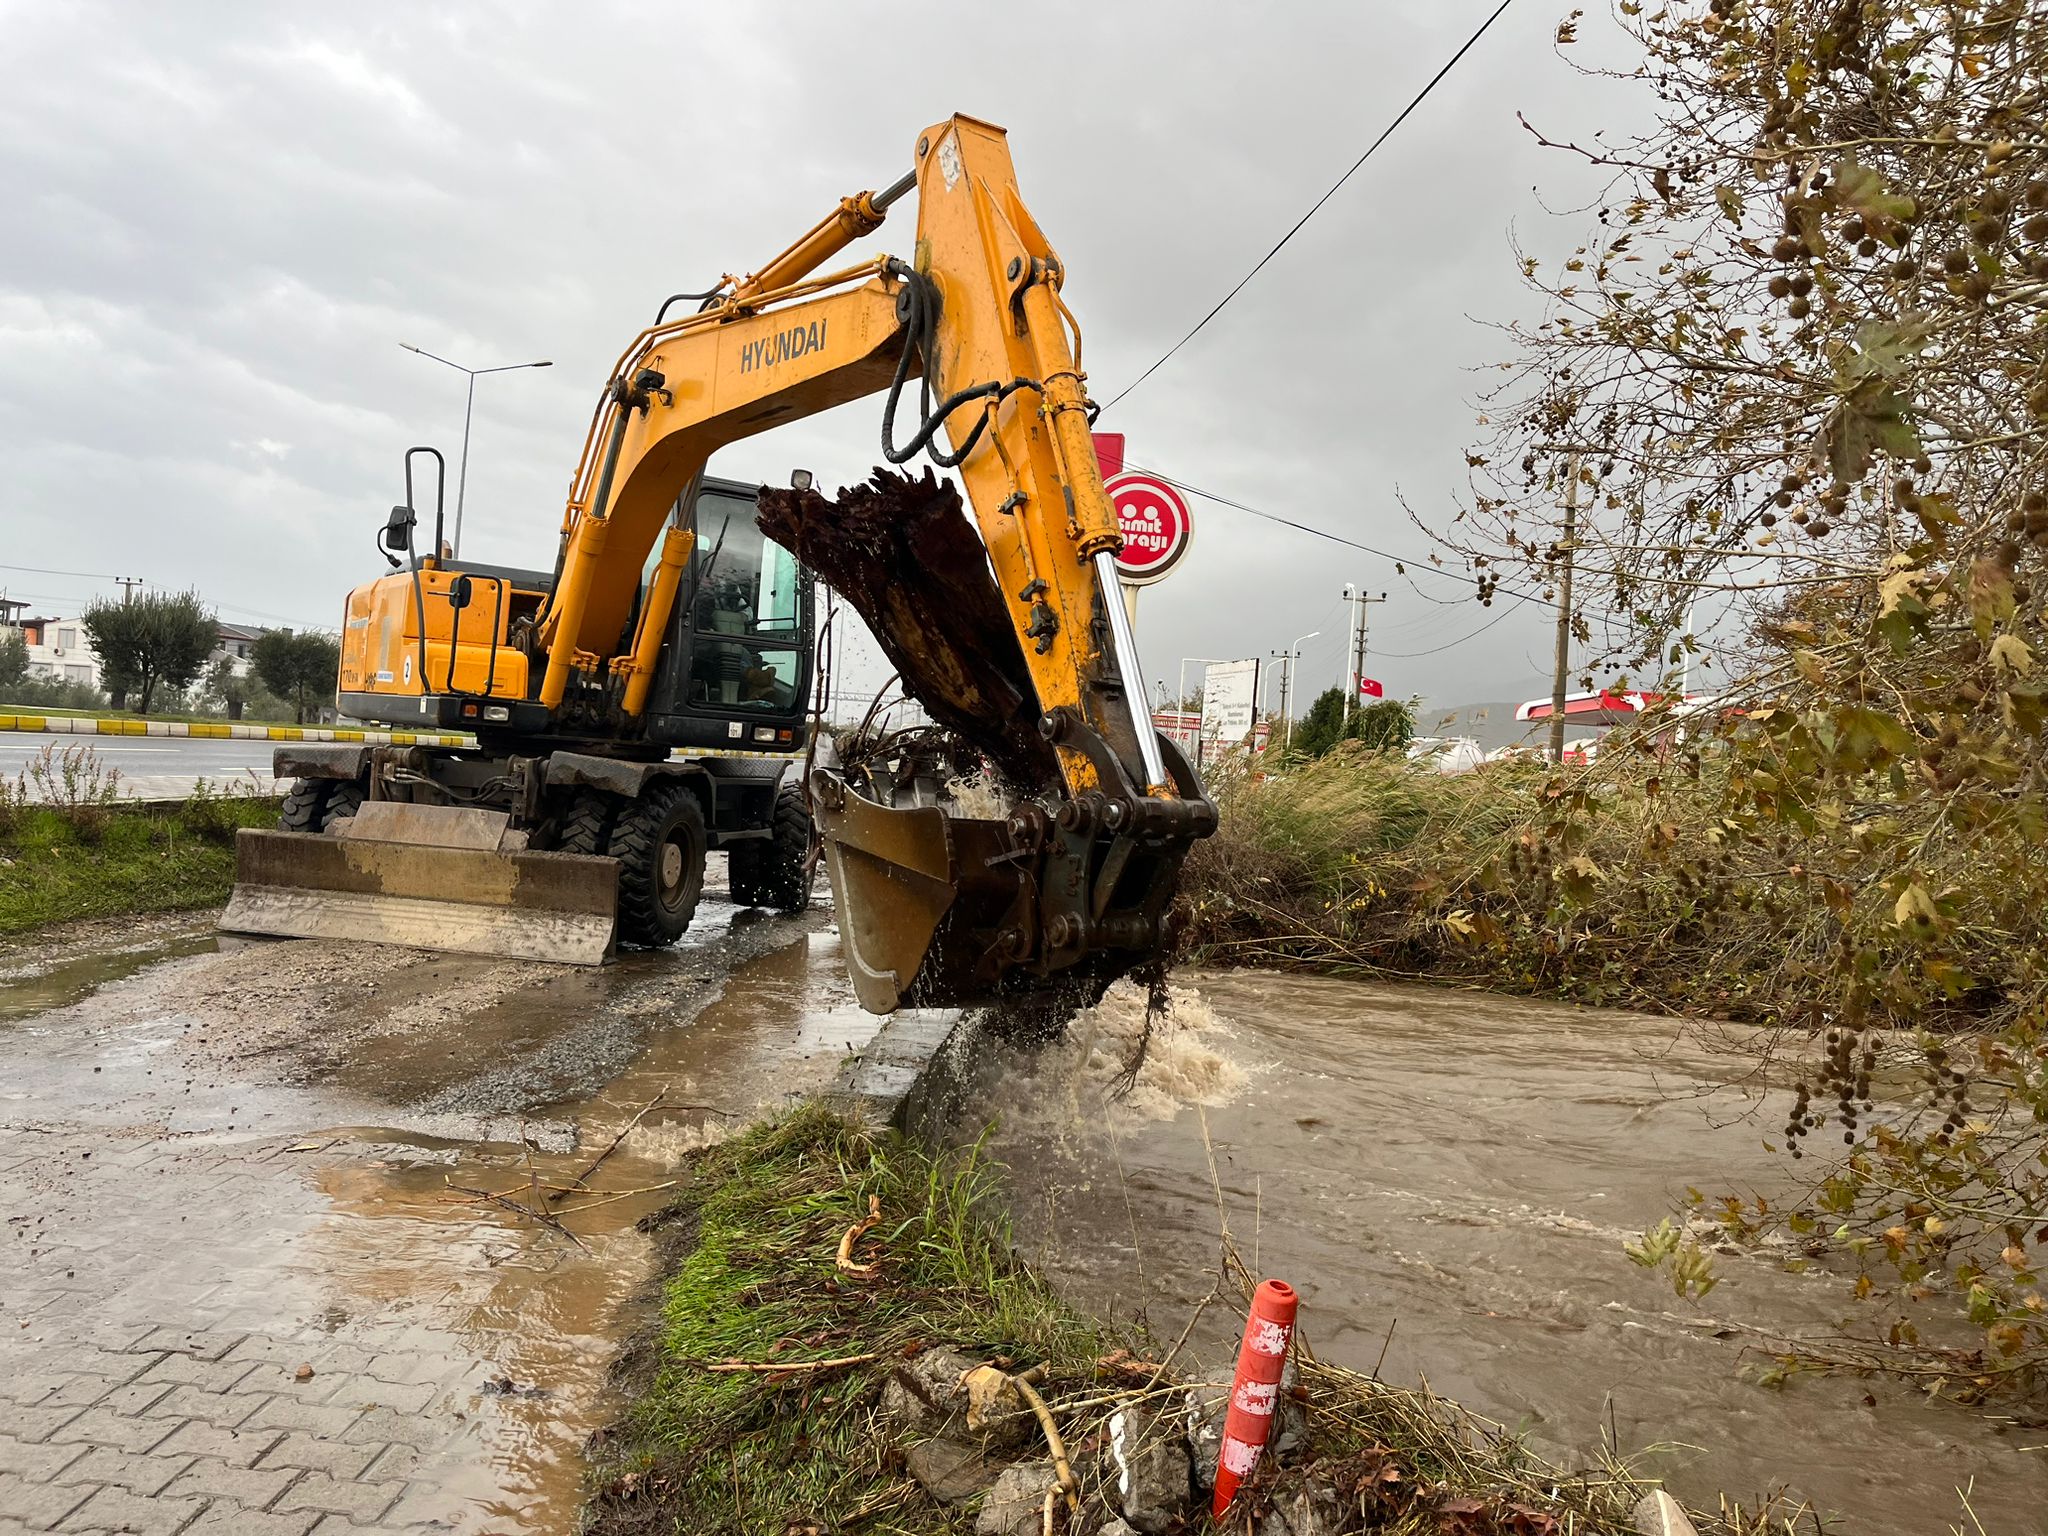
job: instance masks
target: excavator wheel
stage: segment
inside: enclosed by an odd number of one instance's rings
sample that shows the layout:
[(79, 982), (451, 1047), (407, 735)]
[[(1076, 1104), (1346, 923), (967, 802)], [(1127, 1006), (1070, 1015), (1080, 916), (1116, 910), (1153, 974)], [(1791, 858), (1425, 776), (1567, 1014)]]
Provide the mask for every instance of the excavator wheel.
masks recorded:
[(332, 781), (320, 779), (300, 779), (295, 781), (283, 800), (278, 821), (279, 831), (311, 833), (320, 831), (325, 803), (332, 788)]
[(813, 827), (801, 785), (794, 782), (784, 785), (775, 799), (771, 839), (735, 843), (729, 855), (729, 884), (731, 899), (739, 905), (770, 908), (793, 914), (809, 908), (815, 869), (808, 863)]
[(555, 851), (588, 855), (604, 855), (616, 803), (612, 797), (598, 791), (584, 791), (574, 801), (561, 826)]
[(622, 942), (651, 948), (674, 944), (688, 928), (702, 890), (707, 838), (702, 810), (695, 796), (680, 783), (652, 784), (643, 796), (624, 808), (610, 834), (606, 852), (620, 863), (618, 890), (618, 935)]
[(355, 815), (366, 799), (365, 785), (355, 781), (341, 781), (333, 784), (320, 809), (318, 831), (332, 834), (339, 820)]

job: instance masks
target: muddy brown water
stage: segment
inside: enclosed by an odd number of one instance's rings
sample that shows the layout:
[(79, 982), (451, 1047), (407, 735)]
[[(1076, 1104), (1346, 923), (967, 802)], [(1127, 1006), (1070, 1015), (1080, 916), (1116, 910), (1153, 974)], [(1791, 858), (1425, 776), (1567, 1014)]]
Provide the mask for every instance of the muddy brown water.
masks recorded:
[[(767, 920), (709, 901), (684, 947), (592, 973), (307, 944), (216, 945), (200, 919), (0, 953), (0, 1150), (42, 1154), (0, 1176), (0, 1205), (48, 1252), (112, 1255), (96, 1312), (149, 1316), (186, 1304), (191, 1325), (252, 1330), (444, 1366), (447, 1439), (421, 1463), (425, 1517), (462, 1532), (570, 1529), (586, 1435), (617, 1409), (603, 1392), (607, 1363), (646, 1314), (648, 1249), (632, 1222), (664, 1201), (676, 1159), (766, 1106), (819, 1087), (876, 1026), (852, 1004), (829, 915)], [(978, 1048), (948, 1123), (963, 1140), (998, 1120), (992, 1147), (1010, 1165), (1019, 1238), (1079, 1304), (1145, 1319), (1170, 1340), (1211, 1290), (1222, 1227), (1250, 1261), (1302, 1290), (1306, 1334), (1328, 1357), (1442, 1390), (1572, 1462), (1612, 1439), (1695, 1499), (1788, 1487), (1855, 1531), (1944, 1531), (1964, 1521), (1961, 1487), (1989, 1532), (2034, 1532), (2048, 1484), (2048, 1431), (2000, 1433), (1972, 1414), (1863, 1382), (1802, 1381), (1781, 1392), (1757, 1387), (1724, 1323), (1824, 1328), (1847, 1308), (1839, 1285), (1756, 1258), (1720, 1256), (1721, 1286), (1696, 1307), (1626, 1261), (1620, 1243), (1663, 1215), (1684, 1185), (1784, 1189), (1788, 1173), (1763, 1140), (1783, 1110), (1744, 1085), (1748, 1061), (1663, 1021), (1463, 993), (1245, 973), (1179, 977), (1176, 1010), (1127, 1096), (1108, 1098), (1143, 1014), (1135, 994), (1116, 993), (1048, 1051)], [(467, 1191), (526, 1201), (572, 1184), (616, 1138), (619, 1146), (557, 1210), (572, 1239)], [(0, 1333), (0, 1352), (63, 1344), (54, 1307)], [(1190, 1340), (1196, 1359), (1223, 1362), (1236, 1324), (1212, 1305)], [(41, 1281), (21, 1242), (0, 1252), (9, 1305)], [(117, 1157), (138, 1146), (168, 1149), (143, 1190)], [(142, 1254), (165, 1254), (146, 1289), (127, 1282)]]
[[(1176, 977), (1178, 1024), (1156, 1038), (1134, 1092), (1117, 1108), (1108, 1093), (1143, 1016), (1139, 998), (1115, 993), (1066, 1046), (983, 1076), (960, 1123), (1000, 1116), (993, 1151), (1014, 1170), (1018, 1237), (1077, 1302), (1144, 1320), (1170, 1343), (1214, 1287), (1223, 1229), (1259, 1272), (1289, 1280), (1302, 1293), (1302, 1329), (1324, 1358), (1401, 1383), (1426, 1382), (1573, 1465), (1612, 1442), (1694, 1500), (1786, 1490), (1826, 1512), (1830, 1529), (1877, 1532), (1972, 1530), (1958, 1488), (1990, 1532), (2036, 1532), (2048, 1525), (2048, 1430), (2001, 1430), (1971, 1412), (1872, 1382), (1802, 1379), (1779, 1391), (1757, 1385), (1739, 1338), (1715, 1338), (1729, 1323), (1823, 1332), (1854, 1308), (1841, 1281), (1754, 1256), (1716, 1255), (1720, 1285), (1696, 1306), (1626, 1259), (1621, 1244), (1669, 1213), (1683, 1188), (1789, 1190), (1789, 1167), (1764, 1141), (1784, 1120), (1784, 1098), (1755, 1092), (1742, 1040), (1698, 1036), (1671, 1021), (1450, 990), (1243, 972)], [(1224, 1375), (1241, 1321), (1212, 1305), (1190, 1341), (1198, 1356)]]

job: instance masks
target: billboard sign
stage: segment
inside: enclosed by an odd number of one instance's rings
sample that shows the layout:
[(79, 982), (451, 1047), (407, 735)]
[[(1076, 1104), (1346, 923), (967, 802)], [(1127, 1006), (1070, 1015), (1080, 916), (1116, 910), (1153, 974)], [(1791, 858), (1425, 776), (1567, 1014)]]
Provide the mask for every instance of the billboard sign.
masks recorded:
[(1257, 698), (1260, 664), (1257, 658), (1209, 665), (1204, 675), (1198, 760), (1207, 760), (1223, 752), (1244, 747), (1250, 742), (1257, 722)]

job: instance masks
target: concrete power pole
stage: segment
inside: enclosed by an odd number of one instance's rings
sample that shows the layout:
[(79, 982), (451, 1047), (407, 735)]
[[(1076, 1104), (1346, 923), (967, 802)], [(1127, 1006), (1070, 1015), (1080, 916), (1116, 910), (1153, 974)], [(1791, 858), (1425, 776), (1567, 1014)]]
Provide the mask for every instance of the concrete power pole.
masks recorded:
[(142, 578), (135, 578), (115, 577), (114, 581), (124, 589), (124, 606), (132, 601), (133, 591), (145, 583)]
[(1385, 591), (1375, 596), (1368, 595), (1362, 587), (1347, 585), (1343, 592), (1344, 599), (1353, 605), (1354, 618), (1352, 622), (1351, 645), (1349, 652), (1344, 718), (1347, 724), (1357, 708), (1367, 649), (1367, 627), (1368, 605), (1387, 601)]
[(1562, 567), (1559, 580), (1549, 752), (1552, 763), (1561, 764), (1564, 749), (1565, 707), (1569, 667), (1574, 552), (1581, 457), (1575, 452), (1569, 457), (1561, 553)]

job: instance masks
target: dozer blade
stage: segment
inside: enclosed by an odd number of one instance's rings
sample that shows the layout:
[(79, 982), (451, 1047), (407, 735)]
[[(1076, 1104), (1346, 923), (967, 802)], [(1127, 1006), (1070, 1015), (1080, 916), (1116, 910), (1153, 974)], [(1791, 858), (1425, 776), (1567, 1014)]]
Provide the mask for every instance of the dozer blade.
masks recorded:
[(243, 828), (237, 835), (237, 882), (218, 926), (225, 931), (289, 937), (343, 939), (492, 956), (591, 966), (602, 964), (614, 946), (619, 865), (609, 858)]

